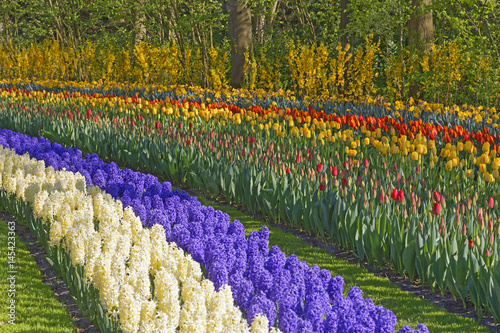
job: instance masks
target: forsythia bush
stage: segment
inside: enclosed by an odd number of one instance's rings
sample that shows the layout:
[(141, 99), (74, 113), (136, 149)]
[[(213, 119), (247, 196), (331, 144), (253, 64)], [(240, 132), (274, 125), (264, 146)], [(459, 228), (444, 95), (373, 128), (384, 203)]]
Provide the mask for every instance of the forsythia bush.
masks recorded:
[[(409, 99), (411, 85), (416, 88), (412, 97), (449, 105), (456, 103), (482, 104), (486, 107), (498, 106), (500, 94), (500, 71), (494, 60), (489, 57), (470, 50), (454, 42), (432, 47), (430, 52), (420, 55), (405, 49), (385, 55), (370, 34), (364, 44), (354, 49), (349, 46), (332, 49), (322, 44), (318, 46), (308, 46), (292, 43), (283, 50), (274, 50), (264, 46), (245, 52), (245, 88), (252, 90), (262, 89), (272, 91), (283, 89), (293, 89), (299, 98), (322, 99), (335, 96), (357, 98), (381, 95), (392, 101)], [(88, 42), (80, 47), (60, 45), (57, 40), (47, 40), (39, 44), (20, 48), (9, 43), (0, 45), (0, 76), (5, 79), (73, 80), (91, 82), (172, 85), (190, 84), (218, 90), (228, 88), (230, 71), (229, 46), (211, 47), (205, 57), (199, 48), (179, 48), (174, 45), (155, 46), (145, 43), (141, 43), (120, 48)]]

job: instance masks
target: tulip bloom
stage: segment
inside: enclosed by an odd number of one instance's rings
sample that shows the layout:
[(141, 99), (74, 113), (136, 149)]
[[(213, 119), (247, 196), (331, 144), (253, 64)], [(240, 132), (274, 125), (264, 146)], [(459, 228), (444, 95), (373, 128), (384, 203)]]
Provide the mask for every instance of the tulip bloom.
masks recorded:
[(398, 195), (398, 193), (397, 189), (393, 189), (391, 196), (392, 199), (396, 200)]
[(397, 198), (397, 200), (401, 202), (405, 200), (404, 193), (403, 189), (402, 191), (401, 189), (398, 193)]
[(441, 197), (438, 191), (434, 191), (433, 196), (433, 197), (436, 202), (440, 202), (441, 201)]
[(379, 201), (381, 204), (385, 203), (385, 194), (383, 190), (380, 193), (379, 197)]
[(325, 189), (325, 184), (321, 183), (319, 187), (320, 191), (324, 191)]
[(286, 169), (286, 173), (289, 174), (290, 172), (290, 170), (288, 166)]
[(296, 158), (296, 163), (299, 164), (301, 159), (300, 160), (300, 156), (299, 154)]
[(435, 202), (434, 204), (433, 202), (432, 213), (432, 214), (436, 215), (440, 215), (441, 211), (441, 204), (439, 202)]
[(468, 240), (469, 245), (471, 248), (474, 247), (474, 243), (473, 240)]
[(316, 169), (318, 173), (321, 173), (323, 169), (323, 165), (321, 164), (317, 164), (317, 165)]
[(488, 201), (488, 207), (490, 208), (494, 208), (494, 200), (491, 196)]

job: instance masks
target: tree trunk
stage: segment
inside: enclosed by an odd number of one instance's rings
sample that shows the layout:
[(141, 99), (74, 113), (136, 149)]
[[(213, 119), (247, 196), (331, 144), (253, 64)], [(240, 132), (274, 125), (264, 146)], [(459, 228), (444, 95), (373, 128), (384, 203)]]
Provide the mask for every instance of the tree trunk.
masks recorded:
[(345, 45), (350, 44), (352, 50), (352, 45), (353, 39), (350, 35), (347, 30), (347, 25), (349, 24), (349, 20), (350, 10), (348, 10), (348, 6), (350, 2), (350, 0), (341, 0), (341, 13), (340, 28), (339, 30), (341, 35), (340, 36), (340, 40), (342, 48), (343, 50), (347, 46)]
[(432, 12), (422, 13), (423, 7), (431, 4), (433, 0), (411, 0), (412, 12), (409, 22), (408, 30), (409, 46), (421, 51), (430, 51), (431, 49), (434, 38), (434, 32)]
[(252, 32), (251, 11), (246, 0), (227, 0), (227, 8), (229, 11), (229, 26), (231, 42), (231, 79), (230, 83), (233, 88), (241, 88), (245, 77), (244, 68), (244, 55), (246, 51), (252, 49)]
[(137, 44), (144, 40), (146, 33), (146, 28), (144, 23), (145, 21), (145, 15), (143, 7), (144, 7), (144, 0), (139, 0), (137, 4), (137, 7), (135, 7), (134, 20), (134, 43)]
[(261, 5), (257, 10), (259, 13), (255, 21), (255, 31), (256, 39), (258, 42), (262, 42), (264, 34), (265, 20), (265, 9), (264, 5)]
[[(348, 52), (353, 52), (353, 36), (348, 32), (347, 27), (349, 23), (350, 19), (351, 10), (347, 9), (350, 3), (350, 0), (341, 0), (341, 16), (339, 34), (340, 32), (340, 41), (343, 52), (346, 48), (348, 44), (350, 47)], [(344, 71), (344, 83), (343, 88), (339, 88), (339, 92), (342, 96), (349, 85), (348, 78), (348, 73), (347, 68)], [(350, 61), (346, 63), (347, 67)]]
[[(418, 53), (430, 52), (434, 38), (434, 31), (432, 13), (433, 12), (423, 13), (424, 7), (431, 4), (433, 0), (411, 0), (411, 5), (412, 11), (409, 22), (408, 29), (408, 35), (410, 50), (420, 52)], [(418, 83), (411, 80), (409, 83), (409, 97), (418, 97), (419, 91)]]

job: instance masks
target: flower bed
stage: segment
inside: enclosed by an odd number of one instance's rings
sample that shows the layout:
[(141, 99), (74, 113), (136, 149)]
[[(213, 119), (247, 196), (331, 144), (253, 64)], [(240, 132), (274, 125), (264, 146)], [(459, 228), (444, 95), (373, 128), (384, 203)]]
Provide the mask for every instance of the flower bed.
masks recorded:
[[(161, 225), (165, 233), (165, 240), (175, 242), (201, 264), (217, 291), (228, 282), (235, 296), (235, 302), (245, 315), (250, 324), (259, 313), (264, 314), (272, 327), (277, 320), (277, 327), (286, 333), (301, 330), (322, 332), (343, 331), (355, 328), (376, 332), (393, 332), (396, 319), (392, 312), (363, 299), (360, 288), (352, 288), (346, 297), (343, 296), (343, 281), (341, 277), (331, 277), (329, 272), (316, 266), (310, 267), (293, 256), (286, 257), (278, 247), (268, 248), (268, 236), (265, 228), (252, 234), (246, 240), (242, 225), (236, 221), (230, 224), (229, 217), (209, 207), (203, 207), (196, 199), (178, 191), (171, 192), (170, 183), (160, 184), (154, 176), (119, 169), (114, 163), (106, 164), (94, 154), (82, 159), (82, 152), (73, 148), (68, 149), (44, 139), (33, 138), (3, 129), (0, 133), (0, 144), (15, 150), (17, 154), (27, 153), (38, 159), (42, 159), (56, 170), (64, 169), (85, 175), (85, 179), (117, 198), (125, 198), (124, 208), (130, 205), (146, 226)], [(54, 232), (54, 241), (64, 236)]]
[[(3, 94), (10, 98), (9, 103), (27, 103), (18, 107), (5, 104), (6, 111), (0, 114), (2, 126), (37, 135), (44, 135), (81, 148), (134, 168), (143, 168), (148, 171), (216, 194), (223, 193), (227, 200), (242, 203), (252, 211), (260, 210), (273, 219), (330, 239), (371, 262), (390, 262), (401, 275), (418, 276), (423, 282), (466, 299), (470, 298), (480, 312), (484, 307), (497, 321), (500, 317), (500, 292), (499, 253), (500, 217), (497, 210), (500, 193), (498, 174), (500, 165), (498, 135), (491, 126), (484, 126), (481, 131), (473, 132), (479, 124), (470, 118), (466, 128), (459, 124), (461, 116), (445, 114), (429, 118), (441, 123), (446, 122), (449, 126), (419, 121), (406, 122), (411, 110), (403, 110), (400, 119), (349, 114), (346, 110), (342, 116), (318, 112), (286, 111), (273, 107), (265, 110), (257, 105), (248, 111), (232, 105), (227, 109), (217, 105), (207, 107), (194, 103), (170, 101), (170, 106), (158, 114), (141, 104), (143, 100), (121, 99), (33, 92), (16, 91)], [(65, 105), (86, 104), (83, 114), (67, 110)], [(363, 112), (383, 113), (379, 108), (367, 108)], [(135, 116), (126, 115), (125, 111), (138, 112)], [(86, 106), (101, 105), (92, 111)], [(305, 119), (300, 131), (296, 126)], [(324, 147), (319, 139), (322, 135), (325, 142)]]
[(91, 316), (103, 332), (144, 332), (171, 331), (188, 332), (198, 331), (223, 332), (268, 332), (268, 321), (264, 316), (256, 315), (250, 328), (240, 312), (233, 304), (231, 289), (226, 285), (215, 290), (213, 283), (203, 276), (200, 266), (173, 243), (167, 243), (163, 227), (157, 224), (151, 228), (145, 228), (130, 208), (124, 210), (122, 204), (96, 187), (87, 187), (83, 176), (67, 171), (55, 171), (53, 167), (45, 167), (45, 163), (25, 155), (21, 156), (14, 151), (0, 147), (1, 190), (0, 199), (2, 206), (26, 224), (47, 249), (49, 261), (64, 278), (73, 296), (84, 311)]

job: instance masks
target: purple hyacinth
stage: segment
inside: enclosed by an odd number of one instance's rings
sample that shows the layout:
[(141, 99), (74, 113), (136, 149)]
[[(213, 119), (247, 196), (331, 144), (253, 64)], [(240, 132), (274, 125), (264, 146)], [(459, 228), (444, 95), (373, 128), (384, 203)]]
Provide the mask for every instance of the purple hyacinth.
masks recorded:
[[(293, 255), (287, 256), (275, 245), (269, 250), (269, 230), (265, 227), (253, 232), (246, 239), (244, 226), (238, 221), (231, 222), (229, 215), (213, 208), (202, 206), (196, 197), (190, 197), (185, 191), (173, 190), (169, 182), (160, 183), (157, 177), (126, 169), (120, 169), (116, 163), (105, 163), (95, 153), (82, 157), (82, 152), (75, 148), (66, 148), (57, 143), (52, 143), (43, 137), (35, 138), (7, 130), (0, 130), (0, 144), (8, 148), (13, 148), (19, 154), (27, 153), (59, 171), (63, 168), (84, 175), (88, 185), (97, 186), (122, 202), (125, 207), (130, 206), (146, 227), (157, 223), (165, 228), (167, 241), (173, 241), (200, 263), (217, 288), (228, 282), (231, 287), (236, 304), (250, 321), (257, 313), (264, 313), (273, 326), (277, 319), (277, 326), (284, 332), (393, 332), (397, 319), (392, 312), (380, 306), (375, 306), (371, 300), (363, 298), (361, 289), (353, 286), (347, 296), (343, 296), (344, 279), (339, 276), (332, 277), (328, 270), (322, 270), (317, 266), (310, 267)], [(405, 327), (398, 332), (414, 332), (425, 333), (429, 331), (424, 325), (417, 325), (415, 329)]]

